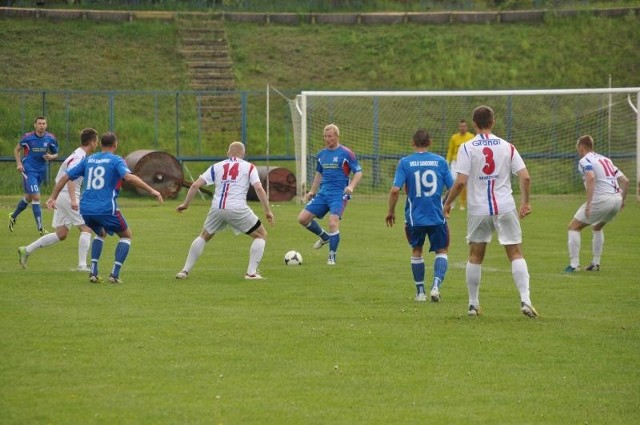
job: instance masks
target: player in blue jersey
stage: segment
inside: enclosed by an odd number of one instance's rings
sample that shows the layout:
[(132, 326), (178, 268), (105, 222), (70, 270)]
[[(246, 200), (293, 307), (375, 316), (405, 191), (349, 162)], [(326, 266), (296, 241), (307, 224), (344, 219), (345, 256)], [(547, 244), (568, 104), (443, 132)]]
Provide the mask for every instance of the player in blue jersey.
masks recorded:
[(404, 187), (407, 197), (405, 208), (405, 233), (412, 250), (411, 267), (416, 289), (416, 301), (427, 301), (425, 290), (425, 268), (423, 254), (423, 246), (428, 236), (430, 244), (430, 251), (435, 251), (434, 273), (430, 295), (432, 301), (436, 302), (440, 301), (440, 287), (444, 280), (448, 265), (449, 229), (443, 213), (442, 192), (453, 185), (453, 179), (446, 160), (441, 156), (428, 152), (431, 141), (429, 133), (423, 129), (419, 129), (413, 136), (412, 144), (415, 152), (408, 156), (401, 158), (397, 166), (393, 183), (389, 194), (386, 224), (391, 228), (395, 223), (395, 208), (399, 198), (400, 190)]
[[(311, 188), (305, 197), (308, 202), (297, 218), (299, 223), (320, 238), (314, 245), (314, 249), (320, 249), (324, 244), (329, 244), (328, 265), (336, 265), (336, 254), (340, 240), (339, 225), (343, 213), (350, 197), (362, 177), (362, 170), (354, 153), (339, 142), (339, 128), (334, 124), (330, 124), (324, 127), (323, 136), (326, 148), (318, 153), (316, 171)], [(330, 214), (328, 222), (329, 232), (325, 231), (314, 218), (322, 218), (328, 213)], [(353, 173), (353, 178), (349, 180), (350, 173)]]
[(13, 231), (18, 216), (31, 203), (33, 213), (39, 233), (43, 235), (47, 233), (42, 224), (42, 213), (40, 203), (40, 186), (46, 176), (47, 162), (54, 159), (58, 156), (58, 144), (55, 136), (47, 131), (47, 119), (43, 116), (39, 116), (34, 119), (35, 131), (25, 134), (15, 148), (14, 153), (17, 171), (21, 173), (24, 191), (24, 196), (19, 202), (14, 212), (9, 214), (8, 230)]
[(47, 203), (48, 208), (55, 208), (57, 196), (68, 181), (83, 176), (85, 189), (81, 197), (79, 208), (86, 225), (91, 228), (96, 235), (91, 245), (91, 269), (89, 277), (90, 282), (97, 283), (102, 281), (98, 273), (98, 262), (100, 258), (105, 237), (116, 233), (120, 238), (115, 251), (115, 261), (109, 277), (109, 283), (122, 283), (120, 276), (120, 270), (129, 252), (132, 237), (132, 233), (117, 205), (117, 199), (123, 180), (139, 188), (147, 191), (159, 201), (163, 202), (162, 195), (137, 176), (131, 173), (123, 158), (114, 154), (119, 144), (116, 135), (110, 131), (101, 136), (101, 147), (102, 151), (85, 158), (81, 163), (69, 170), (57, 183)]

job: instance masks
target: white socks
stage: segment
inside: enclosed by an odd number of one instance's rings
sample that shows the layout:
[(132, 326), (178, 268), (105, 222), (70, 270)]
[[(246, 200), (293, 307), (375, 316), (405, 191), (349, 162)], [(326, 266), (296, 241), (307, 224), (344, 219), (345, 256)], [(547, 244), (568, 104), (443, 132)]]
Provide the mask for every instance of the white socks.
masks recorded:
[(578, 268), (580, 261), (579, 261), (581, 241), (581, 236), (580, 231), (570, 230), (568, 232), (568, 248), (570, 260), (570, 266), (574, 268)]
[(482, 268), (480, 264), (473, 264), (467, 261), (466, 268), (466, 281), (468, 290), (469, 298), (469, 305), (479, 306), (479, 289), (481, 277), (481, 268)]
[(28, 255), (32, 254), (35, 250), (49, 246), (54, 244), (60, 241), (56, 233), (50, 233), (41, 237), (27, 246), (26, 247), (26, 252)]
[(600, 265), (601, 256), (603, 251), (604, 241), (605, 241), (604, 234), (602, 230), (598, 231), (593, 230), (592, 233), (593, 236), (592, 241), (592, 253), (593, 257), (592, 260), (592, 264), (596, 265)]
[[(529, 278), (528, 267), (525, 259), (521, 258), (511, 262), (512, 274), (516, 287), (519, 292), (521, 301), (531, 305), (529, 285)], [(479, 289), (481, 278), (481, 272), (482, 266), (478, 264), (473, 264), (467, 261), (466, 268), (466, 280), (469, 297), (469, 305), (479, 306)]]
[(183, 268), (184, 271), (189, 272), (191, 271), (199, 257), (201, 256), (207, 243), (201, 236), (197, 236), (192, 243), (187, 257), (186, 262)]
[(247, 270), (247, 274), (252, 275), (257, 274), (257, 269), (260, 262), (263, 256), (266, 243), (265, 239), (255, 238), (252, 243), (250, 248), (250, 252), (249, 263)]
[(512, 274), (516, 287), (520, 294), (521, 301), (527, 303), (525, 304), (531, 305), (529, 285), (529, 276), (527, 264), (524, 258), (514, 260), (511, 264), (512, 268)]
[(78, 246), (78, 267), (87, 267), (87, 257), (90, 246), (91, 240), (91, 233), (85, 232), (81, 232), (79, 237)]

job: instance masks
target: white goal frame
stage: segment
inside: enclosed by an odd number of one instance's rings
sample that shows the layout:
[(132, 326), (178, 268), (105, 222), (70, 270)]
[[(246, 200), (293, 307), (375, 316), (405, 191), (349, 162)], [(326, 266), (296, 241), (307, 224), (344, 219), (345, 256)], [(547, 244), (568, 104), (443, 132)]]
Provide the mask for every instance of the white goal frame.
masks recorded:
[[(435, 97), (490, 96), (510, 96), (592, 94), (627, 94), (629, 106), (635, 111), (636, 119), (636, 176), (635, 187), (636, 199), (640, 202), (640, 87), (629, 87), (626, 88), (563, 89), (531, 90), (491, 90), (469, 91), (303, 91), (295, 98), (295, 109), (300, 115), (301, 120), (300, 137), (300, 158), (306, 158), (308, 153), (307, 110), (308, 99), (314, 97), (423, 97)], [(307, 160), (297, 160), (298, 196), (304, 195), (307, 190)], [(631, 98), (635, 95), (635, 101)]]

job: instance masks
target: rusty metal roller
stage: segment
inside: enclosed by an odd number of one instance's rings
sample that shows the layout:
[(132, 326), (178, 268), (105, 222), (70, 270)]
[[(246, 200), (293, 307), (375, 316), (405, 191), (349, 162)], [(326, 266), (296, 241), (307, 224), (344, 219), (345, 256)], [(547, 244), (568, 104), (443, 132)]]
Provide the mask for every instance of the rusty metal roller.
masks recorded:
[[(296, 194), (296, 176), (289, 170), (282, 167), (272, 166), (268, 168), (265, 166), (257, 166), (257, 168), (261, 182), (266, 191), (267, 187), (267, 178), (268, 176), (269, 188), (269, 200), (273, 202), (281, 202), (288, 201), (294, 198)], [(247, 195), (247, 199), (251, 201), (257, 201), (258, 199), (254, 189), (251, 186)]]
[[(146, 150), (137, 150), (126, 156), (125, 161), (130, 170), (144, 181), (162, 194), (163, 198), (176, 198), (182, 187), (184, 179), (182, 167), (178, 160), (170, 154), (162, 151)], [(129, 190), (142, 194), (146, 194), (146, 192), (125, 183), (124, 187)]]

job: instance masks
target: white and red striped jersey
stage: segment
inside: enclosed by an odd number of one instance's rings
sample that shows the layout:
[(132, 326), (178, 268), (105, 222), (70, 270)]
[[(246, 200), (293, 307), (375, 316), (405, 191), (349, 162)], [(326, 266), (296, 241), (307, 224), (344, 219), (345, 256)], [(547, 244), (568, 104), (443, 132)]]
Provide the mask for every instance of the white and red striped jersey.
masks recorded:
[[(56, 183), (60, 180), (62, 176), (66, 175), (66, 171), (70, 170), (80, 163), (86, 156), (85, 150), (79, 147), (63, 161), (60, 167), (55, 179)], [(75, 186), (76, 199), (79, 200), (80, 198), (81, 188), (83, 180), (83, 175), (74, 180)], [(68, 193), (68, 189), (66, 184), (60, 191), (63, 192)]]
[(620, 192), (620, 188), (617, 179), (623, 175), (623, 174), (613, 163), (609, 158), (594, 152), (589, 152), (578, 162), (578, 169), (584, 180), (586, 173), (590, 171), (594, 173), (595, 179), (595, 185), (593, 194), (594, 198), (603, 194), (615, 194)]
[(469, 215), (496, 215), (506, 213), (515, 209), (516, 205), (512, 195), (511, 176), (526, 168), (525, 164), (514, 145), (492, 134), (484, 134), (480, 133), (459, 148), (457, 159), (456, 172), (468, 175), (467, 186), (467, 206)]
[(206, 181), (207, 185), (215, 184), (215, 190), (212, 202), (212, 207), (220, 209), (232, 209), (247, 206), (246, 197), (250, 186), (260, 181), (257, 169), (254, 165), (242, 159), (231, 157), (229, 159), (216, 163), (207, 169), (208, 170), (199, 177)]

